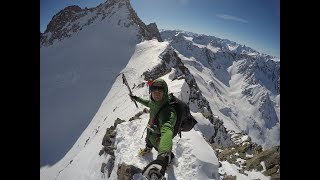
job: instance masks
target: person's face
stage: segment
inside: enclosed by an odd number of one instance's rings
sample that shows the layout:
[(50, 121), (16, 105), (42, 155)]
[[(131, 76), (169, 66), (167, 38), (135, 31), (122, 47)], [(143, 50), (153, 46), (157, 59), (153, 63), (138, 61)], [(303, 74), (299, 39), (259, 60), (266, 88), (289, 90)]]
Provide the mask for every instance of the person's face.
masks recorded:
[(154, 100), (155, 101), (161, 101), (163, 97), (164, 91), (164, 87), (159, 83), (153, 83), (151, 87), (151, 91), (152, 97)]

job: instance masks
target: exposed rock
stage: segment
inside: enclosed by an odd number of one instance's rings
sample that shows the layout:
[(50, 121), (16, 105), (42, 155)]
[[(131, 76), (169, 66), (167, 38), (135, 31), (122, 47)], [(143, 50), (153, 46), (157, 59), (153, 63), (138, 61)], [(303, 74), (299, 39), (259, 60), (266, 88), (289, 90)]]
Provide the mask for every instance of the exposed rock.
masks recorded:
[(107, 173), (108, 177), (109, 178), (114, 167), (114, 162), (115, 158), (112, 156), (111, 156), (108, 161), (107, 163), (102, 163), (101, 167), (101, 171), (103, 174)]
[(275, 93), (280, 94), (280, 62), (277, 62), (270, 60), (270, 57), (262, 55), (255, 57), (245, 54), (239, 54), (235, 57), (237, 60), (242, 59), (246, 59), (246, 61), (243, 61), (239, 67), (238, 72), (245, 75), (245, 81), (250, 85), (258, 84), (260, 80), (264, 79), (268, 79), (271, 83), (265, 84), (269, 90)]
[(147, 27), (152, 36), (153, 37), (157, 38), (159, 42), (163, 42), (163, 41), (160, 34), (158, 29), (156, 23), (149, 23), (151, 24), (147, 25)]
[(103, 154), (107, 155), (111, 155), (110, 156), (107, 163), (102, 163), (101, 168), (101, 172), (105, 174), (107, 170), (108, 176), (109, 178), (112, 171), (113, 170), (115, 157), (114, 156), (114, 151), (116, 148), (114, 145), (116, 134), (116, 126), (121, 123), (126, 121), (119, 119), (121, 118), (117, 118), (114, 123), (114, 125), (109, 128), (107, 128), (106, 133), (103, 139), (102, 143), (103, 147), (99, 152), (99, 156), (103, 155)]
[[(141, 40), (139, 41), (147, 40), (151, 40), (152, 38), (152, 36), (150, 32), (149, 31), (148, 27), (143, 22), (137, 15), (135, 11), (130, 4), (129, 0), (127, 3), (126, 1), (126, 5), (129, 10), (130, 17), (132, 21), (132, 25), (136, 23), (139, 28), (140, 35), (139, 33), (138, 38)], [(158, 41), (160, 41), (159, 38)]]
[[(104, 146), (102, 150), (106, 153), (112, 155), (113, 155), (114, 145), (115, 138), (116, 134), (116, 132), (115, 130), (117, 125), (123, 122), (125, 122), (125, 121), (118, 118), (117, 118), (114, 123), (114, 126), (112, 126), (109, 128), (107, 128), (106, 133), (103, 139), (102, 144)], [(99, 156), (101, 153), (100, 151)]]
[(117, 125), (123, 123), (121, 122), (125, 122), (125, 120), (121, 120), (120, 118), (117, 118), (114, 123), (114, 126), (117, 127)]
[(276, 174), (279, 168), (278, 165), (274, 165), (276, 166), (273, 166), (273, 168), (271, 168), (265, 171), (264, 174), (268, 176), (272, 176), (272, 175)]
[(280, 146), (276, 146), (272, 148), (261, 152), (257, 154), (255, 154), (255, 156), (246, 162), (246, 170), (258, 169), (261, 167), (259, 167), (261, 162), (264, 161), (266, 167), (266, 171), (265, 174), (270, 175), (277, 174), (280, 172), (278, 171), (280, 168)]
[(146, 85), (148, 84), (144, 82), (143, 82), (139, 84), (135, 87), (132, 89), (137, 88), (142, 88)]
[(248, 176), (248, 174), (244, 172), (245, 170), (244, 169), (240, 169), (239, 172), (240, 173), (244, 174), (244, 175)]
[(106, 163), (102, 163), (101, 168), (101, 172), (104, 173), (105, 172), (105, 168), (107, 164)]
[(144, 108), (144, 110), (139, 112), (134, 116), (129, 119), (129, 121), (135, 120), (136, 119), (140, 119), (140, 116), (144, 113), (149, 113), (149, 110), (146, 108)]
[[(232, 133), (232, 141), (236, 144), (232, 147), (230, 147), (219, 149), (215, 149), (215, 146), (211, 146), (216, 150), (219, 162), (223, 161), (227, 161), (231, 164), (235, 164), (236, 166), (240, 167), (239, 172), (247, 176), (249, 175), (244, 171), (252, 171), (253, 169), (260, 172), (264, 170), (261, 162), (263, 161), (265, 165), (265, 171), (262, 173), (266, 176), (270, 176), (272, 180), (273, 179), (280, 179), (280, 146), (276, 146), (272, 148), (267, 150), (263, 150), (261, 146), (257, 144), (252, 142), (250, 137), (244, 133)], [(236, 160), (241, 157), (242, 161)], [(218, 167), (221, 168), (223, 167)]]
[(260, 145), (259, 145), (255, 147), (254, 150), (254, 154), (257, 154), (263, 152), (262, 146)]
[(69, 32), (74, 32), (76, 31), (80, 28), (78, 24), (73, 24), (72, 26), (68, 27), (68, 23), (70, 26), (72, 22), (76, 21), (78, 19), (86, 14), (85, 12), (81, 13), (82, 9), (78, 6), (74, 5), (67, 7), (60, 11), (55, 15), (54, 15), (52, 19), (49, 23), (45, 31), (42, 35), (42, 37), (40, 41), (40, 45), (48, 45), (52, 44), (55, 39), (59, 39), (60, 40), (65, 37), (70, 37), (70, 36)]
[(271, 179), (272, 180), (280, 180), (280, 173), (275, 173), (277, 174), (272, 174)]
[(236, 176), (228, 175), (227, 176), (222, 179), (224, 180), (236, 180)]
[(170, 72), (171, 70), (169, 67), (168, 69), (164, 63), (160, 63), (162, 64), (156, 66), (155, 68), (150, 71), (143, 72), (144, 79), (147, 81), (150, 79), (157, 79), (157, 78), (162, 76)]
[(270, 129), (276, 125), (279, 121), (275, 111), (273, 103), (270, 99), (270, 95), (267, 93), (266, 93), (262, 95), (261, 94), (259, 106), (259, 111), (261, 112), (262, 118), (263, 119), (265, 123), (265, 127), (269, 129)]
[(103, 139), (102, 144), (104, 146), (112, 146), (112, 145), (114, 141), (115, 135), (116, 137), (116, 132), (113, 130), (109, 128), (107, 128), (106, 133)]
[(125, 163), (121, 163), (123, 164), (118, 164), (117, 175), (118, 176), (117, 180), (132, 180), (133, 175), (137, 173), (141, 173), (142, 171), (141, 169), (136, 167), (132, 165), (128, 165)]

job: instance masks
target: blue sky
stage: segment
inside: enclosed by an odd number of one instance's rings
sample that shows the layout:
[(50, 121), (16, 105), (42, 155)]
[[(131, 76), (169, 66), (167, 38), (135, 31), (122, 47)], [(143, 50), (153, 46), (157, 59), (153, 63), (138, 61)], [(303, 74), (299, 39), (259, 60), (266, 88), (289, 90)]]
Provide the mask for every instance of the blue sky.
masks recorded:
[[(240, 44), (248, 46), (260, 52), (279, 57), (280, 59), (280, 0), (131, 0), (131, 4), (144, 23), (148, 24), (155, 21), (159, 29), (179, 29), (201, 34), (212, 35), (217, 37), (234, 41)], [(40, 0), (40, 29), (43, 33), (49, 22), (55, 14), (67, 6), (76, 4), (82, 8), (87, 7), (95, 7), (105, 0)]]

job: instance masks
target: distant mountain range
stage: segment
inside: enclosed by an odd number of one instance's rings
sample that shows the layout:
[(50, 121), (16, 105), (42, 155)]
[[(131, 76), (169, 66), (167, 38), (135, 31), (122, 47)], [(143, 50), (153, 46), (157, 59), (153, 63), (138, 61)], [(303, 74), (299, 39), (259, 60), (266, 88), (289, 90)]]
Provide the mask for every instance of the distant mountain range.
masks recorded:
[(227, 124), (234, 124), (227, 127), (236, 131), (243, 131), (247, 133), (251, 136), (253, 141), (266, 147), (269, 148), (275, 145), (279, 145), (280, 113), (280, 61), (274, 57), (260, 53), (249, 47), (247, 47), (225, 39), (220, 39), (213, 36), (201, 35), (189, 32), (174, 30), (161, 30), (161, 36), (164, 41), (168, 41), (173, 48), (179, 53), (179, 56), (187, 67), (194, 70), (191, 74), (197, 74), (201, 78), (197, 78), (198, 87), (201, 83), (200, 90), (208, 92), (206, 97), (209, 101), (213, 114), (217, 115)]

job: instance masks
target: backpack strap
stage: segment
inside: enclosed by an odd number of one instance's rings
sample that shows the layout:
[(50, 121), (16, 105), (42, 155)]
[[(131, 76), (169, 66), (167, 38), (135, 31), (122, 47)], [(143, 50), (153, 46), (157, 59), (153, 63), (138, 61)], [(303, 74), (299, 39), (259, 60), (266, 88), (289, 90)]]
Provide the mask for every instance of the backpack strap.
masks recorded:
[[(154, 117), (154, 121), (155, 120), (157, 119), (159, 114), (160, 114), (161, 110), (162, 110), (166, 107), (170, 105), (170, 101), (173, 97), (174, 99), (173, 93), (169, 93), (168, 98), (169, 96), (169, 102), (167, 103), (162, 106)], [(153, 122), (152, 126), (154, 124)]]
[[(169, 94), (169, 99), (170, 99), (168, 103), (167, 103), (162, 106), (154, 117), (151, 125), (150, 126), (154, 125), (155, 121), (157, 120), (159, 115), (161, 111), (162, 110), (166, 107), (170, 105), (175, 102), (174, 98), (176, 98), (172, 95), (174, 94), (172, 93)], [(180, 127), (179, 128), (177, 134), (179, 134), (181, 140), (182, 137)], [(174, 134), (175, 129), (173, 132)], [(181, 124), (180, 125), (181, 127)]]
[(170, 104), (168, 103), (167, 103), (163, 105), (159, 110), (155, 116), (154, 116), (150, 126), (153, 126), (154, 125), (156, 120), (157, 120), (159, 115), (161, 111), (162, 110)]

